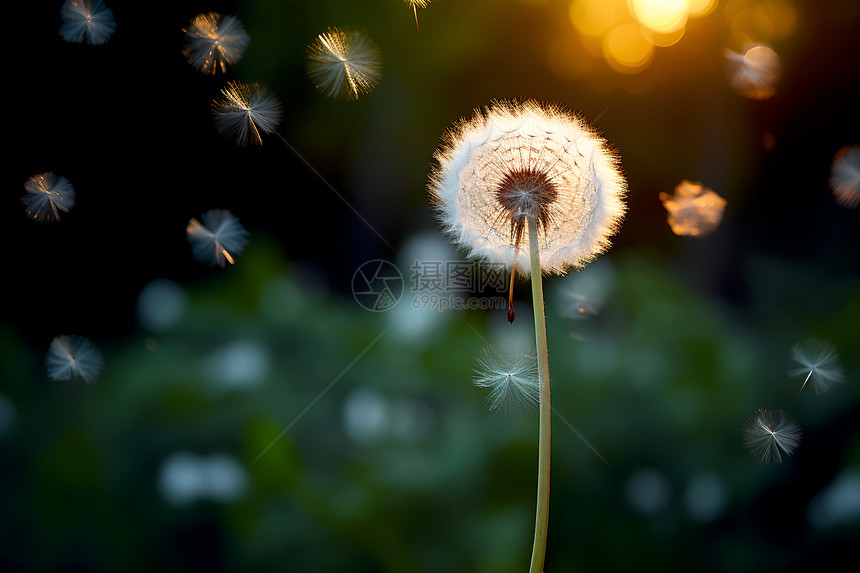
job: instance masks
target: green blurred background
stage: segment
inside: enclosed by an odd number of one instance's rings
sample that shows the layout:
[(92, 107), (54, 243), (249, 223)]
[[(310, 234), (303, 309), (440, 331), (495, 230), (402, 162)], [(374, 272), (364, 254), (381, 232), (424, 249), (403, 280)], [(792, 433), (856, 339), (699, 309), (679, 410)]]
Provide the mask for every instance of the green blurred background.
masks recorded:
[[(537, 454), (537, 411), (490, 412), (471, 380), (475, 357), (486, 344), (527, 345), (532, 341), (527, 283), (517, 284), (518, 320), (510, 327), (502, 310), (415, 310), (410, 273), (415, 261), (461, 260), (439, 234), (425, 197), (431, 157), (446, 126), (495, 98), (555, 100), (590, 117), (619, 150), (630, 189), (628, 214), (610, 252), (584, 271), (545, 280), (554, 410), (552, 488), (547, 572), (609, 570), (808, 571), (860, 561), (860, 410), (858, 332), (860, 321), (860, 213), (836, 205), (826, 182), (835, 152), (858, 141), (860, 6), (848, 2), (720, 1), (709, 15), (690, 20), (680, 42), (656, 49), (647, 67), (620, 73), (594, 52), (570, 19), (570, 0), (437, 0), (419, 12), (420, 32), (402, 0), (183, 2), (110, 2), (118, 29), (107, 46), (67, 44), (58, 37), (60, 1), (17, 5), (5, 18), (8, 108), (2, 206), (3, 270), (0, 341), (0, 569), (4, 571), (183, 571), (516, 572), (526, 570), (532, 540)], [(362, 26), (383, 51), (383, 77), (376, 90), (355, 103), (328, 99), (304, 75), (305, 47), (329, 26)], [(215, 133), (210, 106), (227, 80), (264, 83), (285, 105), (279, 132), (302, 156), (271, 136), (262, 147), (242, 149)], [(252, 39), (243, 59), (225, 75), (203, 76), (182, 58), (182, 28), (199, 12), (237, 14)], [(733, 91), (726, 80), (723, 50), (746, 32), (771, 45), (782, 57), (783, 73), (775, 97), (754, 102)], [(249, 245), (234, 267), (211, 269), (192, 260), (184, 225), (211, 208), (229, 208), (252, 234)], [(673, 236), (658, 196), (685, 179), (701, 182), (729, 200), (718, 231), (701, 239)], [(781, 464), (762, 464), (743, 447), (741, 427), (757, 408), (785, 409), (805, 431), (801, 447)], [(85, 335), (103, 350), (106, 368), (95, 384), (49, 381), (43, 359), (53, 336)], [(71, 179), (78, 205), (55, 226), (28, 221), (18, 200), (28, 176), (52, 170)], [(819, 396), (790, 376), (792, 346), (812, 336), (835, 346), (849, 382)], [(386, 312), (369, 312), (353, 295), (353, 276), (363, 263), (376, 259), (392, 262), (404, 276), (404, 296)], [(574, 319), (568, 305), (586, 281), (599, 286), (597, 312)]]

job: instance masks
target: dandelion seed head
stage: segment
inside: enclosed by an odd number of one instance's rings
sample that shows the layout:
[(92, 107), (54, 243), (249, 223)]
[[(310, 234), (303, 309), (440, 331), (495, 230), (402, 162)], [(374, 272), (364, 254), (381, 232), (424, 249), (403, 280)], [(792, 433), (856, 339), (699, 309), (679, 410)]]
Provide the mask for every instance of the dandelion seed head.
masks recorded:
[(792, 357), (801, 367), (789, 371), (790, 376), (805, 376), (801, 391), (810, 381), (815, 389), (816, 395), (828, 392), (833, 385), (846, 382), (846, 378), (843, 370), (839, 363), (837, 353), (834, 347), (823, 341), (815, 339), (809, 339), (801, 343), (795, 344), (791, 350)]
[(781, 65), (779, 55), (769, 46), (758, 44), (753, 44), (746, 47), (744, 53), (740, 53), (730, 50), (725, 50), (728, 77), (731, 85), (738, 93), (750, 99), (757, 100), (763, 100), (772, 97), (776, 92), (776, 87), (781, 75)]
[(529, 275), (528, 236), (522, 232), (526, 220), (533, 219), (538, 223), (542, 270), (561, 274), (571, 267), (582, 268), (610, 246), (609, 238), (617, 229), (623, 216), (626, 187), (616, 154), (584, 119), (560, 106), (528, 101), (522, 103), (502, 101), (475, 111), (471, 117), (462, 119), (446, 132), (434, 156), (435, 164), (430, 176), (429, 193), (438, 217), (450, 239), (473, 257), (515, 268), (523, 275)]
[(281, 120), (282, 111), (280, 103), (274, 95), (259, 84), (249, 84), (241, 82), (230, 82), (222, 91), (222, 97), (213, 103), (213, 113), (217, 130), (224, 135), (235, 139), (238, 145), (263, 144), (262, 135), (274, 132)]
[(248, 241), (248, 233), (236, 218), (230, 211), (222, 209), (213, 209), (202, 215), (200, 221), (194, 218), (190, 219), (186, 229), (188, 242), (191, 246), (193, 255), (198, 261), (211, 265), (225, 267), (227, 263), (235, 264), (235, 257), (242, 253)]
[(54, 222), (59, 221), (59, 211), (68, 212), (75, 205), (75, 193), (72, 185), (67, 178), (59, 176), (52, 172), (47, 172), (31, 176), (24, 184), (26, 192), (20, 198), (28, 216), (35, 221), (44, 222)]
[(674, 194), (660, 193), (659, 198), (668, 214), (668, 222), (674, 233), (682, 236), (703, 237), (712, 233), (720, 224), (727, 201), (716, 193), (700, 184), (684, 180), (675, 189)]
[(92, 45), (102, 45), (110, 39), (117, 27), (111, 10), (105, 6), (104, 0), (66, 0), (61, 8), (61, 15), (62, 23), (59, 33), (64, 41), (76, 43), (88, 43)]
[(802, 431), (796, 420), (781, 410), (773, 410), (759, 409), (754, 417), (747, 420), (743, 427), (744, 443), (751, 453), (764, 463), (771, 462), (782, 463), (782, 452), (790, 456), (799, 445), (802, 435)]
[(836, 154), (832, 163), (829, 184), (837, 203), (843, 207), (853, 209), (860, 205), (860, 145), (843, 146)]
[(82, 379), (88, 383), (95, 381), (101, 373), (103, 366), (103, 358), (99, 349), (91, 342), (84, 337), (61, 335), (52, 340), (46, 358), (46, 365), (49, 377), (54, 380), (69, 380), (74, 376)]
[(356, 100), (362, 95), (370, 93), (377, 86), (381, 76), (381, 53), (377, 45), (362, 29), (329, 28), (327, 32), (320, 34), (308, 47), (306, 57), (306, 70), (308, 75), (318, 89), (328, 96)]
[(205, 74), (215, 75), (219, 70), (223, 73), (232, 65), (240, 60), (250, 41), (250, 37), (245, 31), (241, 22), (236, 16), (230, 15), (225, 16), (216, 12), (209, 12), (196, 15), (184, 30), (186, 43), (183, 49), (183, 53), (191, 65)]
[(487, 399), (490, 410), (510, 410), (535, 405), (539, 400), (539, 381), (536, 355), (516, 352), (502, 352), (491, 346), (482, 350), (476, 359), (475, 375), (472, 381), (476, 387), (491, 389)]

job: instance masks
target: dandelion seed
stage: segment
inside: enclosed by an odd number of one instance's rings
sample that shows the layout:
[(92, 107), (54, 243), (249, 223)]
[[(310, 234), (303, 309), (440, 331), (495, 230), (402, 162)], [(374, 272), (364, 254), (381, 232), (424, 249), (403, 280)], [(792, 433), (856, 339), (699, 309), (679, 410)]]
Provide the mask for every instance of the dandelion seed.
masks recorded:
[(820, 340), (810, 339), (794, 345), (791, 350), (793, 359), (800, 364), (800, 368), (789, 371), (789, 376), (805, 376), (800, 392), (811, 381), (817, 394), (827, 393), (833, 384), (846, 382), (845, 374), (838, 361), (837, 351), (829, 344)]
[(201, 216), (202, 223), (193, 217), (189, 222), (186, 229), (188, 242), (191, 246), (193, 255), (198, 261), (215, 266), (225, 267), (227, 263), (234, 264), (236, 256), (242, 253), (248, 241), (248, 233), (235, 217), (227, 210), (214, 208)]
[(64, 41), (78, 43), (86, 42), (92, 45), (102, 45), (109, 40), (116, 29), (116, 25), (112, 11), (105, 6), (104, 0), (66, 0), (61, 8), (61, 17), (63, 22), (60, 28), (59, 33)]
[(860, 145), (844, 146), (838, 151), (833, 160), (829, 182), (831, 188), (837, 203), (844, 207), (853, 209), (860, 205)]
[(88, 340), (82, 337), (62, 335), (53, 339), (47, 354), (46, 363), (49, 377), (54, 380), (68, 380), (75, 376), (81, 378), (88, 383), (95, 381), (101, 373), (103, 366), (103, 357), (98, 348)]
[(195, 16), (188, 27), (184, 28), (186, 43), (183, 49), (183, 53), (191, 65), (205, 74), (215, 75), (220, 68), (221, 73), (226, 73), (227, 68), (240, 60), (250, 41), (250, 37), (245, 31), (241, 21), (235, 16), (229, 15), (225, 16), (216, 12), (209, 12)]
[(381, 58), (380, 50), (370, 37), (362, 30), (352, 29), (329, 28), (327, 32), (320, 34), (308, 47), (306, 59), (306, 69), (308, 75), (318, 89), (330, 97), (343, 97), (356, 101), (360, 95), (370, 93), (378, 84), (380, 78)]
[(272, 93), (258, 84), (248, 84), (241, 82), (230, 82), (222, 91), (222, 98), (215, 101), (213, 105), (213, 112), (215, 119), (216, 129), (224, 135), (235, 138), (238, 144), (243, 146), (252, 143), (262, 145), (262, 133), (272, 133), (280, 123), (282, 111), (280, 103)]
[(59, 220), (59, 211), (68, 212), (75, 205), (75, 193), (72, 185), (67, 178), (57, 175), (52, 172), (47, 172), (30, 177), (25, 183), (24, 187), (27, 192), (19, 198), (25, 207), (27, 215), (35, 221), (46, 222), (55, 222)]
[(519, 353), (503, 353), (494, 347), (486, 347), (476, 358), (475, 376), (473, 382), (476, 387), (491, 389), (487, 399), (491, 411), (499, 409), (509, 410), (533, 405), (537, 403), (539, 398), (539, 381), (537, 359), (535, 355)]
[(781, 65), (779, 55), (771, 48), (765, 45), (755, 44), (747, 47), (743, 54), (728, 50), (724, 51), (727, 62), (727, 69), (730, 84), (738, 93), (750, 99), (759, 100), (768, 99), (774, 95), (781, 73)]
[(431, 0), (404, 0), (413, 10), (416, 25), (416, 29), (418, 29), (418, 23), (417, 8), (427, 8)]
[(716, 193), (700, 184), (684, 180), (676, 187), (673, 195), (663, 192), (659, 193), (659, 198), (668, 213), (668, 222), (674, 233), (683, 236), (703, 237), (713, 232), (720, 224), (727, 201)]
[(759, 409), (755, 417), (748, 419), (743, 428), (745, 446), (761, 461), (766, 463), (772, 461), (782, 464), (782, 457), (780, 450), (787, 455), (791, 455), (800, 443), (802, 432), (800, 426), (792, 417), (780, 410), (771, 410)]

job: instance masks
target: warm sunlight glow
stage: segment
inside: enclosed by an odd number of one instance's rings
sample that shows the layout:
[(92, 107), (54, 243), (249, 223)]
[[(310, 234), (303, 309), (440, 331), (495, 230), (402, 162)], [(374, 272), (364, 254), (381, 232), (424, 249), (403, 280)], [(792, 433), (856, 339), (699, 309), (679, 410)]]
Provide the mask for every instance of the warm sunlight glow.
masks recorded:
[(658, 33), (668, 33), (682, 28), (686, 23), (688, 12), (688, 0), (630, 0), (629, 4), (632, 13), (642, 25)]
[(717, 0), (688, 0), (688, 6), (687, 10), (690, 17), (702, 17), (712, 13), (717, 4)]
[(603, 44), (606, 60), (615, 70), (624, 73), (636, 73), (649, 64), (653, 55), (654, 47), (651, 43), (647, 41), (641, 32), (639, 25), (634, 22), (626, 22), (616, 26), (605, 36)]
[(573, 0), (569, 9), (569, 17), (574, 26), (584, 35), (595, 37), (603, 36), (614, 26), (628, 17), (624, 0)]

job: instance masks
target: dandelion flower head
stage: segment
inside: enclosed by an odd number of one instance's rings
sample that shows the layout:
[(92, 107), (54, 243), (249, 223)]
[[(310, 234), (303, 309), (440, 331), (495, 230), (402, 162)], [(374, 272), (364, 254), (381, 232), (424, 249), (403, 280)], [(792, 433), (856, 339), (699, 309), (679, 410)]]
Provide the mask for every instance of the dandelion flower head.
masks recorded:
[(235, 216), (230, 211), (223, 209), (213, 209), (202, 215), (200, 222), (194, 218), (190, 219), (186, 229), (188, 241), (192, 249), (192, 253), (197, 260), (211, 265), (225, 267), (227, 263), (234, 264), (236, 255), (241, 254), (248, 241), (248, 233)]
[(377, 86), (381, 76), (381, 53), (377, 45), (362, 29), (329, 28), (327, 32), (320, 34), (308, 47), (306, 59), (306, 68), (308, 75), (318, 89), (330, 97), (342, 97), (356, 101), (360, 95), (369, 93)]
[(86, 382), (90, 383), (97, 379), (103, 369), (103, 357), (98, 348), (91, 342), (84, 337), (62, 335), (53, 339), (47, 354), (46, 363), (49, 377), (54, 380), (68, 380), (75, 376), (81, 378)]
[(773, 410), (759, 409), (754, 417), (750, 418), (743, 427), (744, 443), (751, 452), (763, 462), (773, 462), (782, 463), (781, 451), (788, 455), (792, 454), (800, 443), (802, 432), (800, 426), (792, 417), (781, 410)]
[(435, 163), (430, 175), (429, 192), (433, 205), (445, 231), (454, 243), (466, 249), (470, 256), (514, 268), (526, 277), (529, 273), (529, 237), (524, 231), (529, 219), (538, 225), (541, 270), (561, 274), (571, 267), (580, 269), (606, 250), (624, 215), (626, 186), (616, 153), (586, 120), (561, 106), (528, 100), (522, 103), (507, 101), (497, 102), (458, 122), (444, 134), (442, 143), (434, 155)]
[(844, 207), (853, 209), (860, 205), (860, 144), (842, 147), (835, 156), (832, 165), (829, 183), (837, 203)]
[(727, 201), (715, 192), (699, 184), (684, 180), (676, 187), (673, 195), (663, 192), (659, 193), (659, 198), (668, 213), (668, 221), (670, 226), (675, 234), (684, 236), (703, 237), (713, 232), (720, 224)]
[(43, 222), (55, 222), (59, 220), (59, 211), (68, 212), (75, 205), (75, 193), (72, 185), (67, 178), (59, 176), (52, 172), (47, 172), (30, 177), (25, 183), (26, 193), (20, 198), (25, 207), (27, 215), (33, 220)]
[(245, 31), (241, 21), (235, 16), (229, 15), (225, 16), (216, 12), (209, 12), (196, 15), (184, 30), (186, 42), (183, 53), (194, 67), (205, 74), (215, 74), (220, 70), (223, 74), (230, 65), (234, 64), (240, 60), (250, 41), (250, 37)]
[(492, 389), (487, 399), (490, 410), (505, 409), (510, 409), (537, 404), (539, 395), (539, 381), (537, 359), (535, 355), (519, 353), (504, 353), (493, 347), (487, 347), (478, 355), (473, 382), (476, 387)]
[(281, 120), (282, 111), (280, 103), (272, 93), (258, 84), (250, 84), (242, 82), (230, 82), (222, 91), (222, 97), (214, 102), (213, 107), (216, 129), (225, 136), (233, 137), (239, 145), (262, 144), (262, 134), (274, 132)]
[(815, 339), (809, 339), (793, 346), (791, 351), (793, 359), (801, 366), (788, 372), (790, 376), (806, 376), (800, 390), (805, 387), (808, 382), (812, 382), (817, 395), (829, 391), (833, 384), (844, 383), (846, 380), (844, 372), (838, 361), (838, 356), (834, 347), (823, 341)]
[(92, 45), (102, 45), (108, 41), (116, 29), (116, 25), (112, 11), (105, 6), (104, 0), (66, 0), (61, 8), (61, 15), (62, 23), (59, 33), (64, 41), (78, 43), (88, 43)]

